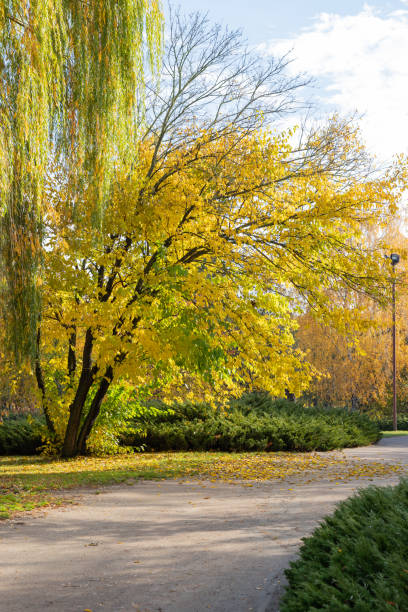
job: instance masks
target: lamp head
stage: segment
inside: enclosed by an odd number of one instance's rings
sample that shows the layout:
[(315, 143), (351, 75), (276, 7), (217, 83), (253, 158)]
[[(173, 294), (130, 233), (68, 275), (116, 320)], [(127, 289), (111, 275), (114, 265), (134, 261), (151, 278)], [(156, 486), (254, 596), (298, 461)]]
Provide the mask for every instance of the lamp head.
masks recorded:
[(399, 254), (393, 253), (390, 256), (391, 262), (394, 267), (399, 262), (400, 258)]

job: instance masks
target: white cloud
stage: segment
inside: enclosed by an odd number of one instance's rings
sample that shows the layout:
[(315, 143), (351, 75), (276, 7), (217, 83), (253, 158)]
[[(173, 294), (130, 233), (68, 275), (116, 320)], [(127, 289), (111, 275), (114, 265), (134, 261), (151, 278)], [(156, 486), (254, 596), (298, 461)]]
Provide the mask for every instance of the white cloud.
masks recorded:
[(332, 13), (322, 13), (315, 18), (313, 27), (302, 30), (296, 37), (289, 39), (275, 39), (261, 47), (264, 52), (280, 55), (292, 49), (295, 60), (290, 67), (293, 72), (305, 72), (318, 79), (318, 94), (321, 103), (327, 104), (343, 113), (357, 112), (364, 115), (361, 122), (363, 133), (369, 148), (381, 158), (386, 159), (395, 153), (408, 152), (408, 10), (401, 10), (383, 14), (366, 5), (362, 11), (355, 15), (342, 16)]

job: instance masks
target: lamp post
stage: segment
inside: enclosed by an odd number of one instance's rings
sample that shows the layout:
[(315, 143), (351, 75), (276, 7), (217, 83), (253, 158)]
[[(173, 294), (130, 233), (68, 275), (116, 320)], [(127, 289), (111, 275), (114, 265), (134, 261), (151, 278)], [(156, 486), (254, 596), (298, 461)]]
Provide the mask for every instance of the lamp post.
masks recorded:
[(398, 263), (400, 259), (399, 255), (395, 253), (391, 253), (390, 257), (393, 268), (392, 291), (392, 355), (393, 377), (393, 430), (397, 432), (397, 405), (396, 382), (396, 280), (395, 267)]

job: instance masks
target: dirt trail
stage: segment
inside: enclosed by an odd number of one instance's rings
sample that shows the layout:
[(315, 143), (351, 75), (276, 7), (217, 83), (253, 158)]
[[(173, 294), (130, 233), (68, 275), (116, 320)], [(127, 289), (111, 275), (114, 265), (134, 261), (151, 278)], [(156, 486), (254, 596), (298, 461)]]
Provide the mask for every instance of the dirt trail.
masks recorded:
[[(81, 612), (85, 610), (111, 612), (201, 612), (209, 609), (215, 612), (272, 612), (277, 610), (283, 582), (283, 570), (296, 554), (302, 537), (311, 533), (323, 516), (332, 511), (335, 503), (351, 495), (355, 489), (372, 484), (386, 485), (398, 482), (398, 477), (389, 477), (336, 484), (326, 479), (307, 484), (263, 482), (250, 487), (219, 482), (181, 482), (177, 481), (143, 482), (106, 488), (101, 495), (94, 491), (80, 492), (80, 505), (62, 509), (49, 510), (45, 517), (33, 516), (0, 524), (0, 612), (55, 612)], [(377, 446), (345, 451), (347, 458), (403, 463), (408, 468), (408, 436), (383, 440)]]

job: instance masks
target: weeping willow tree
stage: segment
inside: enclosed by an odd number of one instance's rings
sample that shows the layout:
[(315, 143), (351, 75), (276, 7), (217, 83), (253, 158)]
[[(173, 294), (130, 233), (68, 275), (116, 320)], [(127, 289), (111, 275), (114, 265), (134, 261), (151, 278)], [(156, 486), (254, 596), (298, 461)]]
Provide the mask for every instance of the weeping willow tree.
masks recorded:
[(98, 224), (103, 216), (104, 199), (110, 186), (114, 163), (129, 161), (137, 129), (137, 119), (143, 99), (143, 69), (147, 60), (153, 69), (157, 67), (160, 56), (162, 33), (162, 16), (159, 0), (0, 0), (0, 195), (1, 217), (1, 260), (3, 303), (10, 343), (15, 355), (19, 359), (35, 353), (36, 333), (40, 309), (39, 291), (42, 238), (41, 233), (45, 175), (52, 170), (52, 160), (58, 158), (72, 178), (71, 183), (77, 188), (82, 185), (94, 190), (94, 209), (89, 212)]

